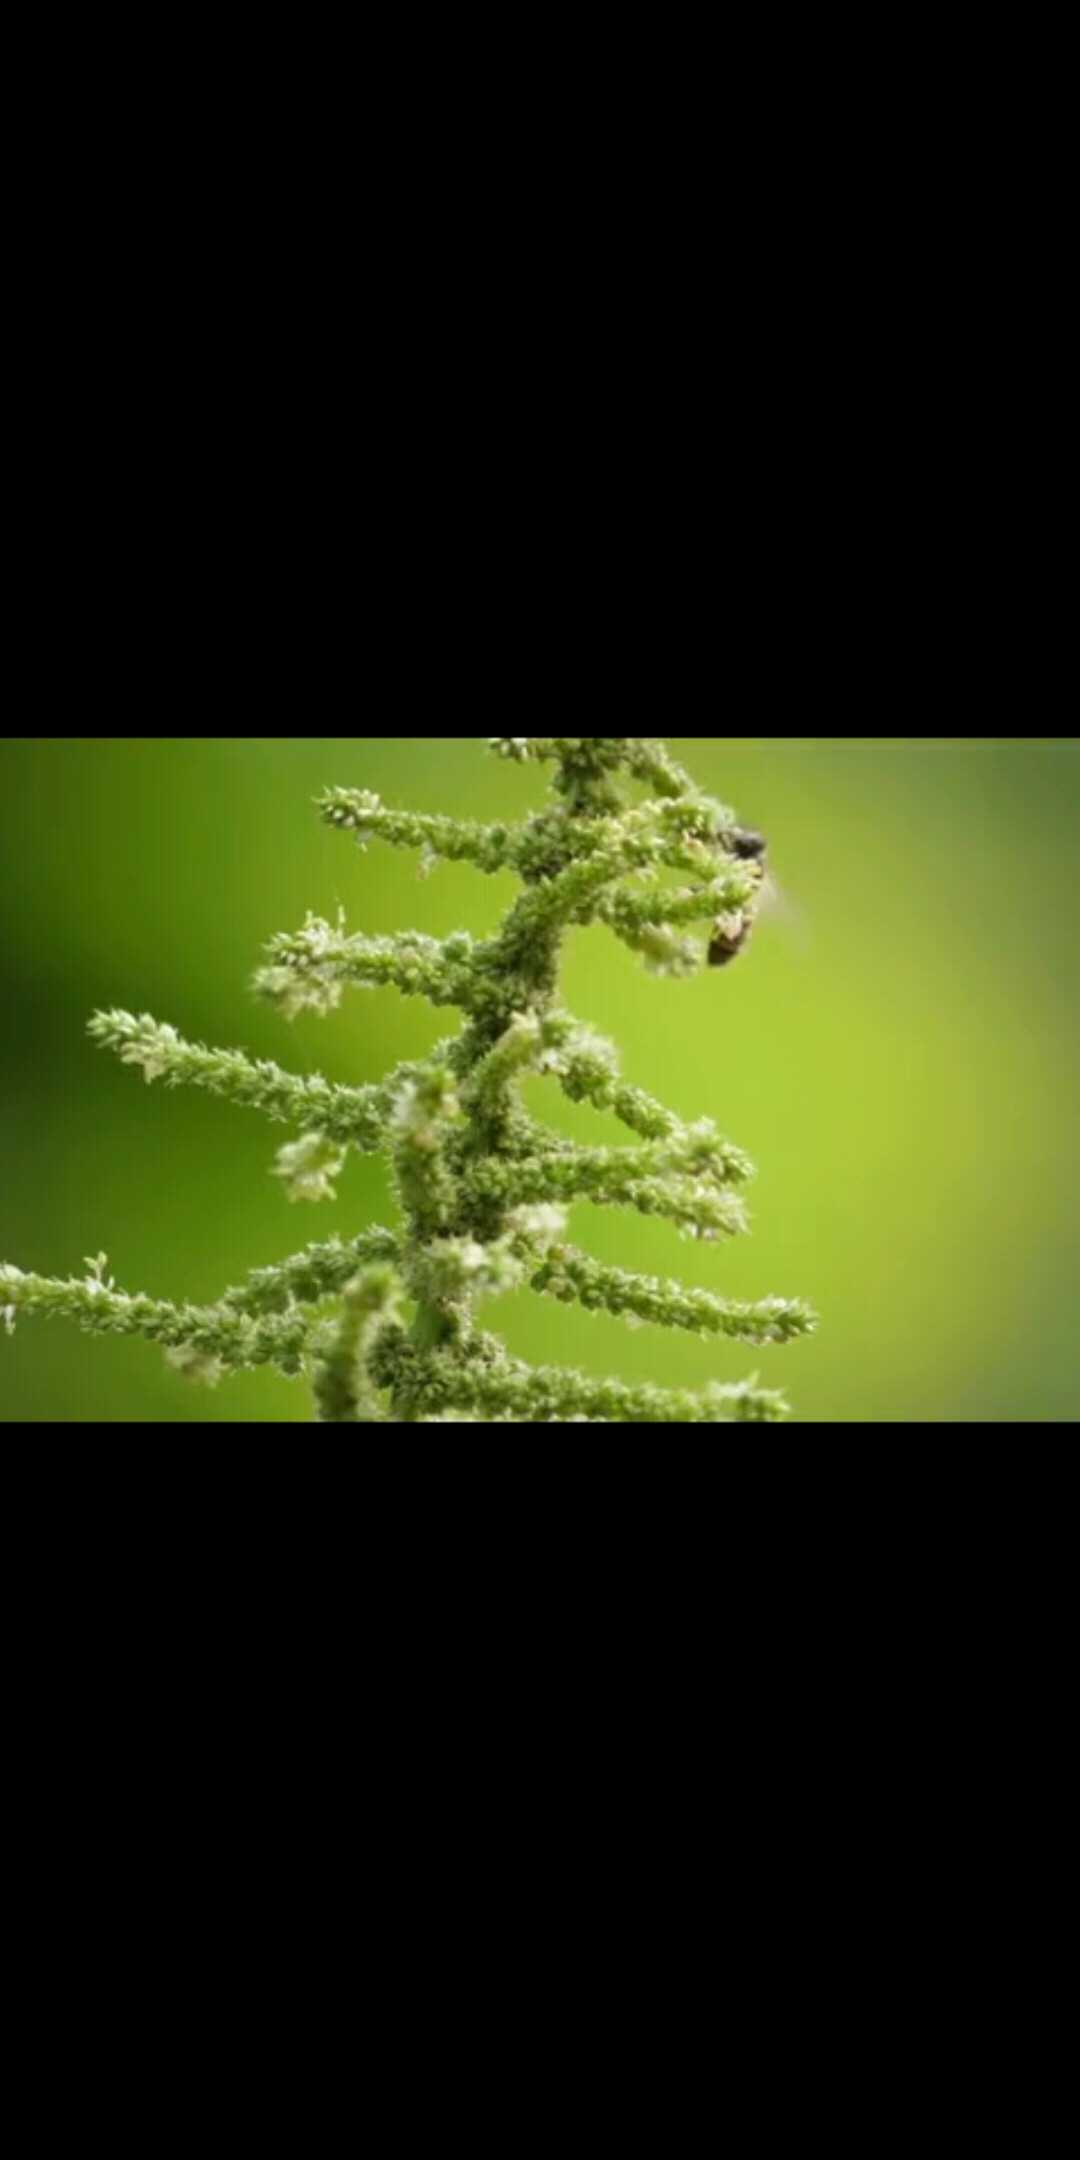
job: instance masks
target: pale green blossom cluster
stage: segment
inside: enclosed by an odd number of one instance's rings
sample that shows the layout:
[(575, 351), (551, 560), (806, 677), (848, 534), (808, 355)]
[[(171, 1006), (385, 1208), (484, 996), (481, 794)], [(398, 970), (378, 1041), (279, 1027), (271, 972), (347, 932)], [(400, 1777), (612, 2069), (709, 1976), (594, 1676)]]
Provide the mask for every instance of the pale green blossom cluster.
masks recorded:
[[(10, 1331), (22, 1312), (68, 1318), (90, 1333), (135, 1333), (161, 1345), (175, 1370), (212, 1385), (230, 1371), (264, 1365), (311, 1381), (317, 1418), (325, 1422), (730, 1422), (783, 1416), (784, 1399), (752, 1380), (692, 1394), (524, 1365), (476, 1323), (479, 1302), (522, 1287), (593, 1313), (754, 1343), (779, 1343), (810, 1332), (816, 1320), (803, 1301), (769, 1298), (752, 1305), (600, 1264), (568, 1241), (567, 1211), (581, 1200), (663, 1218), (685, 1236), (711, 1241), (743, 1231), (750, 1162), (707, 1118), (688, 1124), (620, 1075), (616, 1049), (556, 1003), (562, 943), (574, 926), (602, 923), (656, 971), (682, 976), (703, 962), (695, 926), (754, 907), (762, 871), (726, 848), (734, 813), (700, 794), (662, 745), (637, 738), (488, 738), (502, 758), (554, 765), (554, 804), (516, 823), (482, 823), (388, 809), (371, 790), (330, 789), (318, 800), (321, 817), (365, 846), (375, 841), (417, 851), (425, 870), (445, 859), (518, 874), (524, 888), (493, 937), (364, 936), (310, 915), (300, 930), (273, 937), (255, 987), (285, 1015), (333, 1011), (347, 988), (388, 986), (462, 1013), (462, 1030), (376, 1086), (349, 1087), (183, 1040), (173, 1027), (113, 1010), (94, 1016), (91, 1035), (150, 1080), (191, 1084), (296, 1128), (274, 1165), (290, 1200), (331, 1201), (350, 1148), (386, 1156), (401, 1226), (313, 1244), (200, 1308), (119, 1293), (100, 1254), (83, 1277), (60, 1282), (0, 1266), (0, 1317)], [(572, 1100), (612, 1114), (634, 1138), (628, 1146), (584, 1145), (559, 1137), (525, 1108), (520, 1082), (545, 1075)]]

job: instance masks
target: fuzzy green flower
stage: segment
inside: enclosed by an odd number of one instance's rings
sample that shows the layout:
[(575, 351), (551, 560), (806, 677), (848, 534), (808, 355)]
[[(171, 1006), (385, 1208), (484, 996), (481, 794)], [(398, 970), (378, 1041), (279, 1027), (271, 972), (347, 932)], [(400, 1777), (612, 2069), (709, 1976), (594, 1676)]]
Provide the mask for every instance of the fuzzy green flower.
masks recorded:
[[(625, 1321), (758, 1344), (779, 1344), (810, 1333), (817, 1321), (803, 1300), (770, 1297), (753, 1304), (601, 1264), (568, 1240), (568, 1211), (582, 1201), (658, 1217), (682, 1236), (710, 1242), (744, 1232), (748, 1214), (737, 1190), (753, 1175), (751, 1162), (707, 1117), (688, 1123), (621, 1075), (616, 1049), (557, 1003), (561, 955), (569, 932), (592, 923), (608, 929), (654, 973), (680, 977), (698, 970), (718, 922), (743, 944), (759, 900), (763, 864), (729, 808), (702, 795), (662, 744), (641, 738), (486, 738), (501, 759), (555, 768), (548, 807), (518, 822), (485, 823), (391, 808), (371, 789), (330, 787), (317, 799), (320, 817), (364, 848), (379, 843), (416, 852), (422, 875), (442, 860), (517, 874), (522, 890), (491, 937), (366, 936), (310, 913), (300, 929), (273, 937), (254, 986), (284, 1017), (333, 1011), (349, 988), (391, 987), (461, 1014), (461, 1030), (375, 1086), (351, 1087), (182, 1039), (174, 1026), (114, 1009), (94, 1016), (90, 1034), (151, 1081), (191, 1085), (295, 1128), (272, 1166), (290, 1201), (332, 1201), (349, 1149), (384, 1154), (401, 1223), (309, 1245), (200, 1307), (119, 1292), (102, 1253), (87, 1261), (85, 1276), (56, 1281), (0, 1264), (0, 1319), (9, 1334), (22, 1314), (67, 1318), (88, 1333), (133, 1333), (161, 1346), (173, 1371), (212, 1387), (233, 1371), (266, 1366), (309, 1381), (319, 1422), (721, 1423), (772, 1420), (786, 1413), (783, 1398), (752, 1379), (692, 1393), (524, 1364), (478, 1324), (478, 1306), (517, 1289)], [(520, 1087), (538, 1075), (574, 1101), (614, 1115), (630, 1137), (621, 1147), (567, 1141), (526, 1110)]]

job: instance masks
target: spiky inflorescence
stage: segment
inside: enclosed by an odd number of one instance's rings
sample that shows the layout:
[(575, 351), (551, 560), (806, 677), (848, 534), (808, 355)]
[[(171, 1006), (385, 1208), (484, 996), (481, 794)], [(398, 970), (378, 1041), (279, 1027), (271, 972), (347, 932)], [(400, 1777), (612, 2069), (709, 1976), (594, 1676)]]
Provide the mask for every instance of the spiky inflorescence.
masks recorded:
[[(702, 946), (687, 927), (726, 918), (737, 928), (753, 916), (762, 873), (758, 861), (739, 859), (733, 813), (701, 794), (660, 744), (633, 738), (488, 738), (501, 757), (554, 763), (556, 805), (517, 824), (484, 824), (390, 810), (371, 792), (334, 788), (318, 799), (322, 817), (366, 846), (374, 839), (421, 852), (426, 866), (444, 858), (519, 874), (525, 888), (493, 938), (359, 937), (311, 916), (299, 932), (274, 938), (255, 986), (286, 1015), (334, 1009), (347, 985), (389, 985), (463, 1013), (463, 1031), (376, 1086), (348, 1087), (183, 1041), (171, 1027), (116, 1011), (95, 1015), (90, 1034), (152, 1080), (193, 1084), (300, 1128), (275, 1166), (292, 1200), (329, 1199), (349, 1148), (388, 1155), (402, 1226), (314, 1244), (202, 1309), (117, 1293), (99, 1255), (84, 1278), (57, 1282), (0, 1266), (0, 1313), (10, 1329), (21, 1311), (64, 1315), (92, 1333), (135, 1333), (162, 1344), (176, 1369), (210, 1383), (234, 1369), (270, 1365), (289, 1375), (309, 1373), (319, 1421), (719, 1422), (777, 1418), (787, 1410), (782, 1397), (751, 1382), (687, 1393), (523, 1365), (474, 1323), (477, 1300), (526, 1283), (536, 1292), (595, 1311), (762, 1344), (809, 1333), (815, 1317), (803, 1301), (772, 1298), (750, 1305), (600, 1264), (566, 1242), (566, 1206), (583, 1198), (670, 1219), (683, 1235), (713, 1240), (746, 1227), (737, 1187), (752, 1174), (749, 1160), (706, 1120), (688, 1125), (619, 1075), (615, 1049), (555, 1005), (562, 941), (573, 926), (604, 923), (655, 972), (686, 975), (702, 963)], [(581, 1146), (556, 1136), (526, 1113), (517, 1085), (531, 1073), (550, 1074), (570, 1099), (610, 1112), (636, 1136), (631, 1147)], [(647, 800), (630, 801), (626, 782), (645, 783)]]

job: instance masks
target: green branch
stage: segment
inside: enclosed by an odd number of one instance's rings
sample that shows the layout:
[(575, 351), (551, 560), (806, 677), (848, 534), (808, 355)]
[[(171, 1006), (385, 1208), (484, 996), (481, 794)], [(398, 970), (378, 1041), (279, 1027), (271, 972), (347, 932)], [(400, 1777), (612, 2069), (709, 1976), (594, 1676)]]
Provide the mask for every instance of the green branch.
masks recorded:
[(312, 1246), (276, 1264), (253, 1271), (241, 1286), (226, 1291), (220, 1303), (228, 1310), (254, 1316), (284, 1312), (296, 1304), (317, 1304), (341, 1292), (368, 1263), (379, 1262), (395, 1266), (401, 1262), (400, 1240), (390, 1231), (375, 1226), (348, 1240), (334, 1238)]
[(371, 791), (329, 787), (316, 801), (323, 821), (337, 829), (353, 833), (359, 845), (365, 848), (374, 838), (400, 848), (422, 851), (431, 857), (469, 863), (489, 874), (516, 865), (516, 853), (524, 828), (515, 829), (502, 824), (481, 824), (441, 815), (421, 814), (388, 809)]
[(635, 1161), (638, 1150), (576, 1149), (506, 1163), (484, 1162), (467, 1171), (462, 1180), (466, 1220), (476, 1209), (480, 1224), (487, 1225), (494, 1213), (532, 1203), (566, 1204), (577, 1199), (633, 1209), (644, 1215), (669, 1219), (686, 1233), (708, 1241), (745, 1230), (748, 1218), (740, 1200), (706, 1182), (658, 1168), (656, 1175), (642, 1175)]
[(704, 1336), (721, 1335), (751, 1343), (782, 1343), (813, 1332), (817, 1319), (805, 1301), (770, 1298), (751, 1304), (725, 1300), (704, 1289), (687, 1289), (682, 1285), (602, 1265), (573, 1248), (556, 1247), (532, 1277), (530, 1288), (565, 1303), (576, 1302), (589, 1312), (605, 1311), (629, 1321), (681, 1328)]
[(318, 1075), (300, 1076), (287, 1073), (271, 1061), (254, 1061), (239, 1050), (212, 1049), (185, 1041), (171, 1025), (156, 1022), (149, 1014), (136, 1018), (122, 1010), (95, 1013), (87, 1028), (96, 1043), (117, 1053), (123, 1063), (141, 1067), (148, 1083), (161, 1078), (166, 1086), (193, 1085), (240, 1106), (261, 1112), (272, 1120), (317, 1127), (332, 1140), (366, 1151), (378, 1148), (386, 1115), (386, 1084), (361, 1088), (331, 1085)]
[(459, 1360), (445, 1353), (421, 1351), (400, 1334), (387, 1332), (375, 1343), (370, 1364), (380, 1386), (393, 1385), (414, 1401), (422, 1398), (431, 1413), (468, 1409), (490, 1416), (511, 1415), (525, 1423), (581, 1421), (671, 1423), (719, 1423), (780, 1420), (788, 1408), (781, 1393), (758, 1388), (755, 1380), (729, 1385), (710, 1384), (703, 1393), (623, 1383), (614, 1379), (595, 1379), (563, 1368), (533, 1367), (516, 1362), (498, 1365)]
[(336, 1009), (345, 986), (394, 987), (407, 996), (423, 996), (436, 1005), (468, 1006), (472, 981), (473, 940), (463, 933), (441, 942), (419, 934), (382, 937), (347, 936), (340, 924), (336, 929), (320, 918), (310, 915), (301, 931), (277, 934), (269, 943), (270, 965), (256, 972), (254, 988), (290, 1018), (307, 1009), (326, 1014)]
[(0, 1297), (12, 1323), (22, 1315), (70, 1320), (88, 1334), (138, 1335), (167, 1349), (177, 1369), (212, 1384), (227, 1371), (273, 1365), (291, 1378), (301, 1372), (311, 1323), (300, 1313), (255, 1318), (219, 1305), (205, 1308), (121, 1293), (104, 1276), (105, 1256), (98, 1256), (85, 1279), (60, 1280), (27, 1274), (9, 1265), (0, 1267)]

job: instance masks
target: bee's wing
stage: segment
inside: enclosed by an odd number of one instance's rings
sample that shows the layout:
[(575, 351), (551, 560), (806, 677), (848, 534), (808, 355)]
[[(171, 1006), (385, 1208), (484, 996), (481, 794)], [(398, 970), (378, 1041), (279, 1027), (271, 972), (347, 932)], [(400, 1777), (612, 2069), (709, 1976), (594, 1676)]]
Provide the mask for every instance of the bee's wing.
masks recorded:
[(809, 930), (805, 914), (778, 885), (771, 872), (766, 872), (760, 888), (756, 912), (759, 919), (782, 925), (787, 932), (796, 936), (804, 947), (809, 941)]

